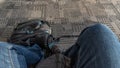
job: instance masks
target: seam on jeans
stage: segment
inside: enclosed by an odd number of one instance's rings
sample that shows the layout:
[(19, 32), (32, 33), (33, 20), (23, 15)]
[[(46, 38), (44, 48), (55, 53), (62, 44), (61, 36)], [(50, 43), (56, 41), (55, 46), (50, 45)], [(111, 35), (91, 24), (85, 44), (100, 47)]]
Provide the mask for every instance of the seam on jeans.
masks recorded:
[[(3, 64), (5, 65), (5, 54), (3, 55), (4, 57), (3, 56), (4, 60)], [(5, 48), (4, 50), (2, 49), (0, 49), (3, 50), (4, 52)]]
[(9, 52), (10, 60), (12, 68), (14, 68), (14, 65), (12, 61), (13, 61), (11, 57), (11, 54), (9, 49)]
[[(0, 53), (2, 53), (2, 55), (3, 55), (1, 46), (0, 49)], [(5, 60), (6, 59), (3, 59), (3, 63), (2, 61), (1, 64), (4, 64)], [(5, 58), (3, 56), (2, 57)], [(2, 59), (1, 58), (1, 60), (2, 60)], [(1, 67), (1, 66), (0, 65), (0, 67)], [(4, 66), (3, 65), (3, 67), (4, 67)]]

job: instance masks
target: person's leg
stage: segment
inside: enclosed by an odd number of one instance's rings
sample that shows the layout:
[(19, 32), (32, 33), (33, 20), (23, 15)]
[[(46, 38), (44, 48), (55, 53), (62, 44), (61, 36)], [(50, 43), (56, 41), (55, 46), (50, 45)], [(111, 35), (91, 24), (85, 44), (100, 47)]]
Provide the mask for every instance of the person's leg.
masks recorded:
[(42, 55), (41, 50), (39, 46), (35, 45), (31, 47), (29, 47), (29, 48), (18, 45), (8, 43), (2, 42), (0, 42), (0, 64), (1, 62), (0, 68), (27, 68), (29, 65), (34, 64), (35, 64), (42, 58), (43, 54)]
[(75, 45), (65, 53), (66, 56), (71, 57), (73, 68), (120, 68), (120, 44), (118, 39), (116, 35), (106, 26), (102, 24), (96, 24), (96, 25), (88, 27), (89, 28), (85, 29), (79, 37)]
[(2, 42), (0, 42), (0, 68), (27, 68), (27, 63), (26, 65), (25, 57), (22, 55), (17, 53), (15, 49), (12, 49), (13, 46), (9, 44)]

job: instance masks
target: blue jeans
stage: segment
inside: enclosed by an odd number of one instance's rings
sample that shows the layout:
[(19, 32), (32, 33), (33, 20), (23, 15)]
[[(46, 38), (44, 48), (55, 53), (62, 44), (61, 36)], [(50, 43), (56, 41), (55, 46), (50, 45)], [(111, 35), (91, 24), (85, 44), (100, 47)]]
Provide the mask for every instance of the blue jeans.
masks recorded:
[(118, 37), (105, 25), (101, 24), (98, 24), (91, 26), (83, 30), (78, 39), (76, 43), (76, 44), (66, 51), (65, 55), (71, 58), (71, 67), (74, 68), (120, 68), (120, 45)]
[[(76, 43), (69, 49), (64, 53), (67, 56), (71, 58), (71, 67), (74, 68), (120, 68), (120, 44), (118, 39), (116, 35), (106, 26), (102, 24), (95, 24), (97, 25), (90, 26), (83, 30), (78, 39)], [(36, 45), (35, 45), (32, 47), (24, 47), (12, 44), (1, 42), (0, 45), (0, 68), (27, 68), (27, 65), (32, 64), (34, 64), (41, 60), (44, 54), (43, 53), (41, 49), (41, 48)]]
[(38, 45), (34, 45), (31, 47), (24, 47), (19, 45), (9, 44), (11, 43), (0, 42), (0, 68), (27, 68), (29, 64), (30, 65), (34, 64), (38, 62), (40, 61), (38, 60), (41, 60), (44, 54), (43, 53), (41, 49)]

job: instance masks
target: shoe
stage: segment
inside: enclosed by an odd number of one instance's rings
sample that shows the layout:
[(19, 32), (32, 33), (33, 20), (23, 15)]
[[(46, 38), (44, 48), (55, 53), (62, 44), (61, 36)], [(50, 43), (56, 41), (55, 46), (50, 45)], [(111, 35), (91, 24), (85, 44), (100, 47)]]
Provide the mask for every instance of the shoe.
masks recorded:
[(35, 44), (37, 44), (42, 47), (44, 48), (47, 47), (48, 42), (48, 38), (52, 40), (53, 40), (53, 36), (51, 34), (51, 28), (49, 24), (47, 23), (49, 22), (38, 20), (39, 19), (35, 20), (31, 20), (23, 23), (18, 24), (16, 28), (14, 30), (11, 36), (8, 40), (8, 42), (20, 45), (27, 46), (31, 46)]
[(15, 44), (23, 46), (31, 46), (35, 44), (39, 45), (41, 49), (45, 52), (45, 57), (48, 58), (46, 57), (53, 55), (51, 54), (60, 53), (60, 51), (57, 46), (58, 45), (52, 44), (51, 46), (51, 43), (54, 43), (54, 38), (51, 34), (51, 28), (49, 24), (47, 23), (49, 22), (38, 20), (31, 20), (23, 23), (18, 24), (18, 25), (14, 30), (11, 36), (8, 40), (9, 43)]

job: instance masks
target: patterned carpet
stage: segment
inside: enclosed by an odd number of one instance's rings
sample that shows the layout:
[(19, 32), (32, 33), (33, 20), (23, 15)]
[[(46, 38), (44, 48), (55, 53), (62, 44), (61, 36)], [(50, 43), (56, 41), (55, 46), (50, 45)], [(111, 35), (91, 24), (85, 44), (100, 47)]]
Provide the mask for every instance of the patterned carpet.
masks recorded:
[[(120, 0), (0, 0), (1, 4), (0, 2), (0, 40), (2, 41), (6, 41), (6, 39), (10, 36), (12, 31), (17, 24), (31, 19), (39, 19), (48, 21), (51, 24), (52, 30), (53, 35), (57, 37), (57, 36), (66, 35), (77, 35), (86, 27), (96, 23), (90, 21), (93, 21), (103, 23), (109, 26), (118, 36), (120, 39)], [(63, 38), (60, 43), (58, 43), (61, 47), (62, 45), (62, 49), (66, 49), (67, 47), (75, 43), (76, 38)]]

